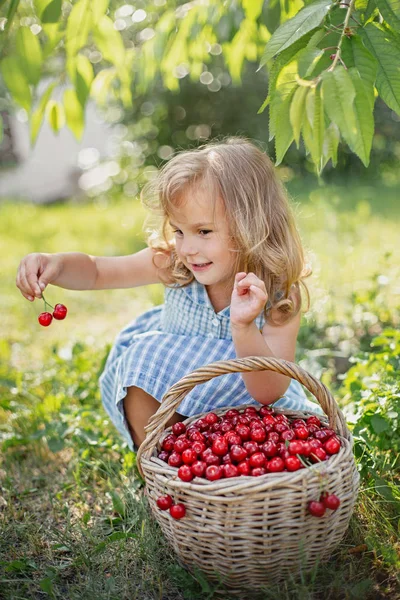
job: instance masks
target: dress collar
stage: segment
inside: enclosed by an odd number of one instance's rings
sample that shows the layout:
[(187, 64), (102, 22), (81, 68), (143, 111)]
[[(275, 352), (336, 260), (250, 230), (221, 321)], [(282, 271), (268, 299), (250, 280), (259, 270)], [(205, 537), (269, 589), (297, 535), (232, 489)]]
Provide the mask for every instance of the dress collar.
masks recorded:
[[(209, 308), (215, 313), (215, 310), (207, 293), (206, 287), (195, 279), (190, 283), (190, 284), (182, 288), (186, 295), (190, 297), (196, 304), (205, 305)], [(221, 310), (217, 314), (223, 317), (230, 318), (230, 305)]]

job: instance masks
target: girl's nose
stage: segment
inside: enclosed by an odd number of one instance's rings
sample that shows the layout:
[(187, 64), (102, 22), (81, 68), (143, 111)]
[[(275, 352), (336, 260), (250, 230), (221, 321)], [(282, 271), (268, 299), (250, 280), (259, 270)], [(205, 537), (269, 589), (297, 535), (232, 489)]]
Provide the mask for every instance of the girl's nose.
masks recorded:
[(181, 252), (187, 256), (193, 256), (197, 254), (197, 250), (195, 241), (194, 239), (189, 237), (184, 237), (186, 238), (182, 241), (181, 248)]

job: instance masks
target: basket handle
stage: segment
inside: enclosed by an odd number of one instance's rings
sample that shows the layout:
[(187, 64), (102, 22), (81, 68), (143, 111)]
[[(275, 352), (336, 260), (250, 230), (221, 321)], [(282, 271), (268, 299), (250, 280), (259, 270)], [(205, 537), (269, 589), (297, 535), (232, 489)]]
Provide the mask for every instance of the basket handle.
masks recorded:
[(344, 417), (331, 393), (325, 385), (312, 375), (296, 364), (282, 359), (266, 357), (255, 356), (214, 362), (197, 369), (182, 378), (170, 388), (164, 396), (161, 404), (156, 413), (150, 417), (148, 424), (145, 428), (146, 436), (138, 451), (137, 462), (140, 470), (140, 460), (143, 455), (150, 457), (151, 453), (167, 423), (189, 391), (198, 385), (216, 377), (229, 373), (270, 370), (287, 376), (298, 381), (312, 393), (329, 419), (329, 426), (341, 435), (345, 435), (347, 428)]

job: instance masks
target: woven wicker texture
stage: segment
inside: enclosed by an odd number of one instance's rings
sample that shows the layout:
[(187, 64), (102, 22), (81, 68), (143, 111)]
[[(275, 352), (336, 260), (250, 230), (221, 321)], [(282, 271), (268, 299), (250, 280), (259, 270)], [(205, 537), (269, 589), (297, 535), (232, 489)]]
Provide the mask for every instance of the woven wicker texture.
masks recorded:
[[(327, 560), (347, 529), (357, 495), (359, 478), (352, 451), (353, 441), (342, 414), (330, 392), (320, 381), (295, 364), (279, 359), (263, 357), (249, 357), (211, 363), (185, 376), (167, 392), (158, 411), (150, 420), (146, 429), (147, 435), (138, 452), (138, 466), (146, 481), (147, 495), (152, 512), (181, 562), (190, 570), (196, 565), (212, 581), (222, 581), (234, 591), (254, 590), (312, 568), (318, 562)], [(294, 472), (269, 473), (259, 477), (238, 477), (213, 481), (195, 477), (191, 482), (183, 482), (177, 476), (177, 469), (168, 465), (157, 457), (166, 424), (186, 394), (196, 385), (224, 373), (271, 370), (298, 380), (315, 396), (328, 418), (321, 421), (336, 431), (342, 445), (340, 451), (328, 460)], [(318, 499), (322, 489), (336, 494), (341, 500), (340, 508), (333, 512), (328, 509), (322, 518), (314, 517), (307, 512), (307, 501)], [(176, 502), (184, 502), (187, 512), (182, 520), (174, 520), (167, 511), (161, 511), (156, 504), (157, 497), (169, 493)], [(313, 413), (284, 410), (274, 410), (294, 418), (305, 418)], [(200, 414), (185, 420), (186, 425), (198, 419)], [(225, 413), (229, 406), (214, 412), (220, 415)]]

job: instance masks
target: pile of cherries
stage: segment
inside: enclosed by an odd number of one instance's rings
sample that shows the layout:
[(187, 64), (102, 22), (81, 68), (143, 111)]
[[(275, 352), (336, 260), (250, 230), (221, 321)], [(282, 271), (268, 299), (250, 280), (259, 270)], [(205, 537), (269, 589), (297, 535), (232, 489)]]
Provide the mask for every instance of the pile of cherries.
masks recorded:
[[(283, 414), (274, 412), (270, 406), (263, 406), (259, 409), (250, 405), (242, 411), (231, 409), (221, 416), (211, 412), (187, 426), (182, 422), (175, 423), (172, 427), (172, 431), (162, 440), (158, 458), (177, 468), (177, 475), (182, 481), (189, 482), (195, 477), (205, 478), (210, 481), (241, 476), (259, 476), (271, 473), (287, 471), (292, 472), (329, 459), (331, 455), (338, 453), (341, 447), (341, 442), (333, 430), (323, 425), (318, 417), (313, 415), (304, 420), (300, 418), (291, 419)], [(309, 502), (308, 511), (315, 516), (323, 516), (327, 507), (335, 511), (341, 501), (334, 495), (324, 491), (318, 501)], [(174, 519), (183, 517), (174, 515), (179, 504), (174, 504), (169, 495), (158, 498), (157, 503), (162, 510), (169, 510)]]
[[(42, 298), (45, 304), (44, 309), (45, 311), (41, 313), (38, 317), (38, 321), (41, 325), (46, 327), (50, 325), (53, 319), (53, 317), (57, 320), (64, 320), (67, 314), (67, 310), (66, 306), (62, 304), (58, 304), (54, 307), (47, 302), (42, 293)], [(51, 313), (46, 310), (48, 305), (54, 311)]]

